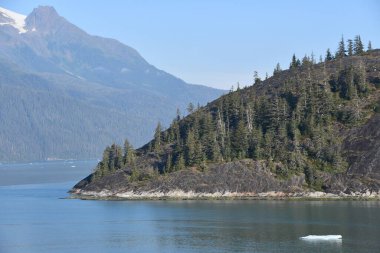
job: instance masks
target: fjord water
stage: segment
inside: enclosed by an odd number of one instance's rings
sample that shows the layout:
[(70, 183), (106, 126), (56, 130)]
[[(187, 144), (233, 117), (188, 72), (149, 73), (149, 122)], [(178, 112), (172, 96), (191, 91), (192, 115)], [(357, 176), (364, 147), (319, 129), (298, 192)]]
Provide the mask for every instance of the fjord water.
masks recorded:
[[(0, 232), (0, 253), (28, 252), (49, 253), (60, 252), (64, 253), (73, 252), (89, 253), (100, 252), (380, 252), (380, 203), (375, 201), (88, 201), (65, 198), (72, 185), (91, 171), (96, 161), (64, 161), (27, 164), (0, 165)], [(327, 235), (330, 234), (343, 235), (342, 241), (303, 241), (298, 238), (308, 235)]]

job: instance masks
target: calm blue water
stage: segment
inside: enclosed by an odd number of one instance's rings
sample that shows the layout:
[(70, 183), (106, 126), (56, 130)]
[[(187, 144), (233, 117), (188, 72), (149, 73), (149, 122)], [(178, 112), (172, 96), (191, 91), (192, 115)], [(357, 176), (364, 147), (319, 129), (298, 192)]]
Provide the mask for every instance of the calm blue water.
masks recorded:
[[(11, 166), (0, 165), (0, 200), (0, 253), (27, 252), (39, 253), (70, 252), (92, 253), (97, 252), (316, 252), (380, 252), (380, 202), (318, 201), (86, 201), (66, 199), (67, 191), (78, 180), (90, 172), (97, 161), (68, 163), (62, 162), (32, 164), (15, 164)], [(341, 234), (343, 238), (342, 242), (304, 242), (298, 238), (310, 234)], [(18, 180), (17, 173), (24, 173)], [(31, 184), (25, 184), (29, 177)]]

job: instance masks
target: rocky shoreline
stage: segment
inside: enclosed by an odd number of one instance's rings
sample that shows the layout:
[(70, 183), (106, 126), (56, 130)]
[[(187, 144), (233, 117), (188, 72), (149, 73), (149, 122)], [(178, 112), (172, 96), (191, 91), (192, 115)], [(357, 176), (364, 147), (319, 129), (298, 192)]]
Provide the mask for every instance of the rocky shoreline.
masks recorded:
[(277, 178), (263, 163), (251, 160), (241, 160), (227, 163), (210, 165), (206, 172), (202, 172), (196, 169), (185, 169), (165, 175), (157, 176), (148, 180), (138, 181), (130, 181), (130, 171), (122, 170), (98, 180), (91, 181), (91, 175), (80, 182), (71, 189), (71, 198), (101, 200), (164, 200), (168, 199), (179, 200), (198, 200), (203, 199), (207, 200), (222, 199), (273, 199), (326, 200), (330, 199), (335, 200), (345, 199), (350, 200), (362, 200), (367, 199), (380, 200), (380, 184), (378, 180), (360, 176), (350, 176), (344, 173), (338, 174), (330, 174), (326, 173), (319, 176), (322, 183), (320, 189), (313, 189), (308, 186), (303, 175), (294, 175), (286, 179)]
[(319, 191), (299, 192), (292, 192), (272, 191), (256, 193), (252, 192), (193, 192), (194, 191), (185, 192), (181, 190), (172, 190), (167, 192), (153, 191), (148, 191), (136, 192), (132, 191), (120, 192), (116, 192), (107, 190), (103, 190), (98, 192), (94, 191), (86, 191), (77, 189), (73, 191), (72, 190), (70, 198), (89, 200), (235, 200), (248, 200), (252, 199), (263, 200), (323, 200), (380, 200), (380, 191), (376, 192), (372, 192), (368, 190), (364, 192), (353, 192), (349, 194), (341, 192), (337, 194), (323, 192)]

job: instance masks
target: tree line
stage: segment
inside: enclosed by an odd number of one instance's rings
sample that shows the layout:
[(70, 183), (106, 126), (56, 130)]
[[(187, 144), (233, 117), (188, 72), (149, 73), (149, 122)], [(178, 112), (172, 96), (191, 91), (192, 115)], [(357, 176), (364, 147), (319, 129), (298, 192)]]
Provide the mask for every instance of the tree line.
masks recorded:
[[(360, 35), (356, 35), (354, 39), (349, 39), (345, 42), (343, 35), (339, 42), (338, 47), (334, 56), (329, 47), (326, 51), (324, 61), (322, 55), (319, 58), (319, 63), (331, 61), (349, 56), (358, 56), (363, 55), (366, 51), (364, 48), (364, 45), (361, 39)], [(317, 60), (312, 52), (311, 56), (305, 55), (301, 60), (297, 58), (295, 54), (293, 54), (289, 67), (290, 69), (311, 64), (316, 64)], [(273, 72), (273, 76), (274, 75), (282, 71), (279, 63), (278, 62)], [(372, 50), (372, 44), (370, 40), (367, 47), (367, 52)]]

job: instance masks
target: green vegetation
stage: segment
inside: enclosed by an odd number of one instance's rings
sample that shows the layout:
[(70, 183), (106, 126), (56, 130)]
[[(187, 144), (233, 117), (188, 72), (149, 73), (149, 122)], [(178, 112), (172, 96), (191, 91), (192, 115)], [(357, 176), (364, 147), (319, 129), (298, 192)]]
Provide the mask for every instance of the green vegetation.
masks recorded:
[(99, 162), (94, 173), (94, 178), (97, 179), (114, 172), (122, 168), (126, 167), (130, 167), (134, 170), (135, 160), (135, 151), (129, 143), (127, 139), (124, 144), (124, 149), (117, 145), (113, 144), (109, 146), (104, 150), (103, 155), (102, 161)]
[[(328, 49), (325, 61), (317, 64), (314, 57), (305, 56), (301, 61), (293, 54), (289, 70), (282, 71), (278, 63), (275, 69), (273, 77), (263, 82), (255, 72), (253, 86), (231, 92), (204, 107), (195, 109), (191, 103), (188, 108), (190, 115), (185, 118), (176, 117), (168, 129), (163, 131), (161, 124), (157, 126), (154, 139), (138, 151), (142, 154), (153, 154), (159, 157), (162, 162), (158, 168), (161, 173), (168, 173), (188, 167), (194, 167), (204, 171), (209, 163), (220, 163), (244, 159), (252, 159), (265, 162), (272, 172), (285, 179), (293, 174), (304, 173), (308, 185), (317, 189), (321, 187), (321, 183), (315, 175), (321, 171), (338, 172), (347, 169), (347, 164), (340, 151), (342, 139), (338, 133), (340, 129), (346, 129), (361, 123), (369, 113), (373, 113), (373, 108), (365, 109), (364, 105), (375, 87), (367, 83), (365, 66), (358, 61), (353, 64), (339, 64), (338, 60), (347, 57), (343, 36), (334, 58)], [(132, 162), (119, 164), (120, 148), (114, 145), (106, 149), (103, 161), (99, 163), (96, 175), (101, 175), (123, 167), (134, 166)], [(348, 54), (357, 55), (364, 54), (360, 36), (356, 36), (353, 44), (350, 40)], [(124, 156), (131, 151), (125, 151)]]

